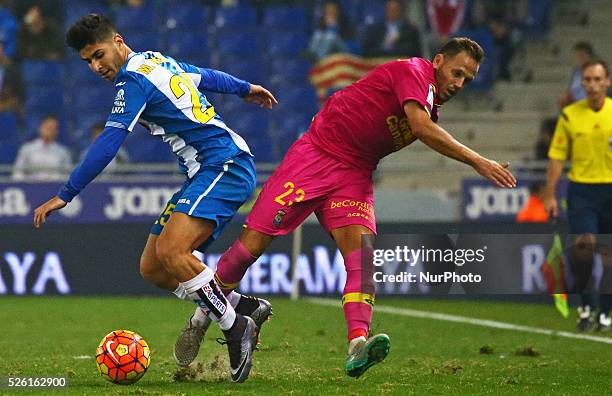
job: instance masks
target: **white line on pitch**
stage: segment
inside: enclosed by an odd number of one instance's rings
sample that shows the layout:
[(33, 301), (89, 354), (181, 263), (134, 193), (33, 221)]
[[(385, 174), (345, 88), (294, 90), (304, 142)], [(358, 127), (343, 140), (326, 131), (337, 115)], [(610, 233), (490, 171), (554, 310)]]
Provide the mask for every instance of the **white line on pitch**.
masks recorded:
[[(612, 345), (612, 338), (587, 335), (549, 329), (519, 325), (491, 320), (479, 319), (455, 315), (423, 311), (405, 308), (401, 308), (389, 306), (375, 306), (375, 313), (387, 313), (397, 315), (438, 320), (476, 325), (485, 327), (548, 335), (577, 339), (593, 341)], [(319, 298), (311, 298), (309, 300), (315, 304), (342, 307), (338, 300), (334, 300)]]

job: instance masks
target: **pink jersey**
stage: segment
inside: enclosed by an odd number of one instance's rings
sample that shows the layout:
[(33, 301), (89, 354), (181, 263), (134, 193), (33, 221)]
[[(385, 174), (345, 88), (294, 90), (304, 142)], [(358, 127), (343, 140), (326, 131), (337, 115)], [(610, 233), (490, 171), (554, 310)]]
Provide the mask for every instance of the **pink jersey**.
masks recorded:
[(438, 119), (437, 89), (432, 62), (425, 59), (416, 57), (386, 63), (379, 66), (362, 79), (336, 93), (328, 99), (324, 107), (315, 117), (305, 137), (330, 154), (350, 165), (363, 169), (374, 170), (380, 159), (414, 142), (416, 138), (412, 136), (403, 107), (404, 103), (410, 100), (414, 100), (423, 106), (434, 122)]

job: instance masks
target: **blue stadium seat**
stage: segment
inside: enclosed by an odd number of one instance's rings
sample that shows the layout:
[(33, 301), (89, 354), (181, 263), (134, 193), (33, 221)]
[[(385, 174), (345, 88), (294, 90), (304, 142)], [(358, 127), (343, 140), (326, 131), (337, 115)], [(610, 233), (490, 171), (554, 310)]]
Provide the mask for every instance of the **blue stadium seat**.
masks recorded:
[(256, 56), (260, 55), (260, 49), (258, 36), (254, 31), (242, 29), (239, 31), (233, 30), (229, 31), (225, 30), (218, 33), (216, 37), (217, 48), (220, 56), (222, 57), (229, 56), (241, 56), (245, 57), (252, 56)]
[(85, 111), (107, 113), (111, 110), (114, 96), (114, 89), (113, 85), (101, 80), (95, 83), (84, 84), (77, 90), (72, 90), (66, 97), (66, 105), (70, 108), (74, 109), (77, 113)]
[(550, 30), (550, 15), (553, 4), (552, 0), (529, 0), (528, 7), (528, 16), (524, 27), (523, 28), (530, 36), (541, 36)]
[(217, 7), (215, 14), (215, 26), (219, 28), (235, 28), (242, 29), (248, 27), (254, 27), (257, 23), (257, 16), (256, 11), (253, 7), (245, 6), (238, 6), (234, 7)]
[(288, 31), (284, 30), (282, 31), (268, 31), (266, 43), (268, 48), (264, 51), (271, 57), (280, 56), (288, 57), (297, 56), (307, 49), (309, 38), (305, 31), (300, 30)]
[(172, 5), (166, 7), (162, 22), (163, 29), (172, 30), (176, 29), (180, 30), (191, 29), (200, 29), (208, 25), (209, 17), (209, 9), (200, 3), (192, 3), (176, 2), (176, 0), (171, 0)]
[(90, 70), (87, 63), (79, 59), (76, 56), (65, 63), (65, 82), (64, 80), (66, 86), (77, 86), (82, 84), (93, 83), (98, 83), (101, 79), (100, 77)]
[(13, 141), (3, 141), (0, 145), (0, 164), (10, 164), (14, 163), (16, 156), (20, 146), (19, 142)]
[(305, 114), (311, 117), (318, 111), (318, 100), (314, 89), (311, 85), (305, 84), (300, 85), (286, 86), (283, 88), (277, 88), (275, 95), (279, 102), (278, 109), (279, 111), (292, 110)]
[(176, 157), (172, 152), (170, 146), (162, 141), (159, 137), (150, 136), (143, 128), (139, 128), (144, 130), (133, 131), (126, 140), (125, 145), (126, 149), (128, 152), (131, 162), (138, 163), (172, 163), (177, 161)]
[(146, 3), (139, 7), (131, 7), (126, 5), (118, 6), (114, 11), (114, 16), (113, 21), (118, 31), (122, 33), (128, 30), (134, 31), (139, 29), (150, 30), (150, 28), (155, 26), (156, 22), (159, 18), (157, 16), (157, 7), (148, 6)]
[(197, 31), (185, 30), (173, 30), (166, 33), (166, 53), (180, 61), (187, 57), (192, 58), (201, 54), (208, 54), (209, 50), (206, 36)]
[(263, 18), (263, 25), (267, 27), (277, 28), (302, 28), (306, 29), (308, 26), (305, 9), (299, 6), (291, 6), (287, 5), (285, 6), (269, 6), (264, 9)]
[(81, 0), (65, 0), (64, 11), (64, 24), (65, 28), (69, 27), (81, 17), (90, 13), (95, 13), (105, 15), (110, 15), (110, 10), (105, 0), (89, 0), (85, 2)]
[(268, 136), (262, 136), (260, 137), (251, 137), (247, 142), (251, 152), (255, 157), (254, 159), (256, 163), (275, 163), (280, 161), (279, 155), (277, 153), (278, 150), (275, 150), (275, 146)]
[(159, 51), (162, 45), (162, 38), (158, 34), (158, 30), (134, 30), (126, 29), (121, 31), (121, 33), (125, 40), (127, 45), (133, 50), (137, 52), (145, 51), (150, 50), (155, 51)]
[(26, 85), (35, 84), (48, 84), (59, 79), (63, 76), (63, 64), (58, 61), (34, 61), (24, 60), (21, 64), (21, 74)]
[(238, 113), (226, 113), (224, 119), (230, 128), (240, 135), (244, 137), (248, 142), (251, 137), (255, 137), (266, 136), (270, 125), (270, 112), (251, 105), (251, 110), (245, 111)]
[(2, 141), (13, 136), (17, 133), (18, 127), (18, 118), (16, 113), (12, 111), (2, 111), (0, 114), (0, 141)]
[(56, 113), (60, 112), (63, 106), (63, 90), (61, 86), (56, 86), (32, 85), (27, 87), (26, 96), (24, 107), (26, 113)]
[(227, 57), (220, 58), (220, 63), (218, 69), (230, 74), (238, 78), (261, 85), (263, 76), (261, 64), (257, 58)]
[(274, 57), (271, 58), (267, 68), (267, 76), (265, 80), (266, 84), (272, 85), (270, 86), (303, 84), (308, 82), (308, 74), (312, 67), (311, 63), (298, 57)]

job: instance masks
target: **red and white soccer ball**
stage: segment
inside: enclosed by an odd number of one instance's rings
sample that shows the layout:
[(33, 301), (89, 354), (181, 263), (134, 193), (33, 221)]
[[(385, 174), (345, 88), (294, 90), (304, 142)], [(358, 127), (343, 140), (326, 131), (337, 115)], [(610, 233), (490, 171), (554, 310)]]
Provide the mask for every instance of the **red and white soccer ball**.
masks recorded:
[(99, 372), (103, 378), (115, 384), (126, 385), (135, 383), (144, 375), (150, 363), (150, 350), (148, 344), (141, 336), (134, 332), (126, 330), (116, 330), (106, 335), (101, 341), (97, 349), (96, 356), (96, 364)]

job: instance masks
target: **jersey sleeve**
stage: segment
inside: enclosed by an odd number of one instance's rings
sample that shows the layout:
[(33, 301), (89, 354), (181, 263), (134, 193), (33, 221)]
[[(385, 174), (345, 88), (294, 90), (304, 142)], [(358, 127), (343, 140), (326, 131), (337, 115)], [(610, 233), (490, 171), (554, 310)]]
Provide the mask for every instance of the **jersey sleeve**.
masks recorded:
[(115, 80), (115, 94), (112, 109), (105, 125), (107, 127), (112, 127), (126, 130), (130, 132), (132, 131), (141, 114), (145, 110), (146, 104), (146, 94), (142, 86), (136, 78), (128, 73), (124, 73)]
[(402, 106), (406, 102), (412, 100), (420, 104), (428, 113), (431, 117), (433, 110), (436, 87), (433, 84), (429, 83), (425, 75), (415, 64), (404, 61), (394, 61), (389, 64), (388, 69), (390, 77), (391, 86), (398, 100)]
[(181, 62), (177, 62), (181, 68), (187, 73), (199, 90), (206, 90), (212, 92), (228, 94), (234, 94), (242, 97), (246, 95), (250, 92), (250, 83), (233, 76), (227, 73), (214, 69), (202, 68)]
[(556, 160), (567, 160), (569, 154), (570, 144), (569, 123), (569, 119), (564, 111), (559, 118), (553, 136), (549, 149), (548, 154), (548, 158)]

